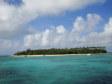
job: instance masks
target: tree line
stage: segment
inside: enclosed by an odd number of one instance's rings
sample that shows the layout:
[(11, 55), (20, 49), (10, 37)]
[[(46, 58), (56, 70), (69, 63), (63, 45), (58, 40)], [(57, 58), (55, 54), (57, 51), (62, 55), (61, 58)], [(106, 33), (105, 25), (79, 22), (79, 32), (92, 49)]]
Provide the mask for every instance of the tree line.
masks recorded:
[(103, 53), (107, 53), (106, 49), (104, 48), (106, 47), (88, 47), (86, 48), (70, 48), (58, 49), (54, 48), (50, 49), (44, 49), (34, 50), (28, 49), (24, 51), (17, 52), (13, 55), (49, 55), (62, 54), (86, 54), (91, 53), (89, 54)]

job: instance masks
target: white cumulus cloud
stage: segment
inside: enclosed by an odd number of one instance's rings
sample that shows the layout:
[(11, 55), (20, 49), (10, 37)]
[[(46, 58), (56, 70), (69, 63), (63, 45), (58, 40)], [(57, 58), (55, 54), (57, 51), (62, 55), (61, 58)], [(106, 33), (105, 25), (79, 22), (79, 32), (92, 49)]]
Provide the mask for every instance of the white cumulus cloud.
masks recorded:
[[(99, 43), (97, 43), (102, 41), (102, 45), (110, 45), (110, 44), (112, 41), (111, 39), (112, 35), (112, 20), (110, 17), (109, 23), (106, 24), (103, 32), (99, 33), (92, 31), (100, 21), (101, 19), (100, 15), (94, 14), (89, 14), (85, 17), (87, 18), (80, 17), (82, 16), (77, 17), (73, 23), (73, 29), (71, 30), (66, 30), (68, 29), (63, 26), (65, 25), (60, 25), (53, 28), (46, 28), (45, 30), (41, 31), (36, 31), (32, 29), (33, 33), (29, 34), (24, 37), (23, 35), (20, 40), (21, 41), (15, 40), (16, 39), (20, 37), (16, 36), (16, 35), (23, 33), (19, 30), (22, 30), (28, 23), (29, 22), (37, 18), (37, 20), (39, 16), (50, 15), (55, 15), (63, 13), (67, 11), (77, 10), (82, 9), (90, 5), (98, 3), (103, 3), (106, 1), (104, 0), (22, 0), (22, 4), (20, 6), (16, 7), (14, 5), (10, 5), (2, 0), (0, 0), (0, 52), (7, 51), (13, 51), (21, 49), (30, 48), (50, 48), (54, 47), (58, 48), (67, 47), (73, 47), (91, 45), (99, 45)], [(82, 37), (81, 34), (81, 33), (85, 32), (88, 33), (87, 35)], [(11, 39), (9, 38), (13, 36), (17, 37), (14, 39)], [(94, 39), (94, 40), (92, 39), (93, 37)]]
[(17, 31), (21, 30), (22, 26), (24, 26), (26, 24), (39, 16), (48, 15), (50, 15), (62, 13), (68, 10), (76, 10), (81, 9), (89, 5), (97, 3), (102, 3), (106, 0), (22, 0), (22, 5), (21, 5), (17, 7), (16, 7), (12, 5), (10, 5), (3, 0), (0, 0), (0, 37), (6, 37), (4, 36), (8, 37), (12, 36), (16, 33), (13, 32), (19, 32)]
[[(75, 47), (80, 47), (85, 46), (83, 47), (92, 46), (107, 46), (111, 45), (112, 39), (111, 40), (112, 36), (112, 21), (111, 17), (109, 21), (106, 25), (105, 23), (104, 31), (100, 32), (92, 31), (86, 32), (88, 34), (83, 34), (83, 35), (81, 34), (87, 30), (88, 31), (90, 29), (90, 25), (92, 24), (91, 28), (93, 29), (91, 30), (94, 30), (97, 25), (98, 24), (99, 24), (102, 18), (100, 18), (102, 17), (96, 14), (88, 14), (87, 14), (87, 18), (85, 19), (82, 17), (81, 16), (76, 18), (75, 22), (74, 20), (73, 29), (72, 27), (71, 31), (67, 30), (67, 28), (66, 28), (62, 25), (60, 25), (56, 27), (52, 28), (48, 28), (44, 31), (39, 32), (25, 36), (24, 41), (25, 47), (28, 48), (58, 48)], [(75, 23), (75, 27), (74, 25)], [(89, 22), (88, 20), (89, 19)], [(88, 16), (89, 15), (89, 17)]]

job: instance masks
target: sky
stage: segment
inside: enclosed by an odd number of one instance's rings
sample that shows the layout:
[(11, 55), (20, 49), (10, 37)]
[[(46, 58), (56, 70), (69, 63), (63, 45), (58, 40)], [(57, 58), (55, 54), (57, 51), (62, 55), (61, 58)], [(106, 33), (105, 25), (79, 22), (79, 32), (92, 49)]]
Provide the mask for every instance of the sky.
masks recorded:
[(85, 47), (98, 47), (102, 46), (106, 47), (108, 51), (112, 51), (112, 10), (111, 12), (112, 6), (112, 0), (0, 0), (0, 54), (14, 54), (15, 52), (24, 50), (29, 49), (38, 49), (59, 48), (66, 48)]

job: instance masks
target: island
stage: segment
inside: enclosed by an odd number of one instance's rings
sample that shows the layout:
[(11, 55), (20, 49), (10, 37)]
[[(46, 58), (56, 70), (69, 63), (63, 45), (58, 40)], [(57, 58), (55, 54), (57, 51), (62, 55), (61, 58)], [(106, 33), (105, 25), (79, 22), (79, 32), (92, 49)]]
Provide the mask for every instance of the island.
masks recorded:
[(107, 51), (105, 47), (85, 47), (87, 48), (84, 47), (82, 48), (67, 48), (59, 49), (55, 48), (47, 49), (41, 49), (33, 50), (29, 49), (22, 51), (17, 52), (13, 55), (19, 55), (17, 56), (22, 55), (44, 55), (42, 56), (49, 55), (59, 55), (72, 54), (94, 54), (103, 53), (107, 53)]

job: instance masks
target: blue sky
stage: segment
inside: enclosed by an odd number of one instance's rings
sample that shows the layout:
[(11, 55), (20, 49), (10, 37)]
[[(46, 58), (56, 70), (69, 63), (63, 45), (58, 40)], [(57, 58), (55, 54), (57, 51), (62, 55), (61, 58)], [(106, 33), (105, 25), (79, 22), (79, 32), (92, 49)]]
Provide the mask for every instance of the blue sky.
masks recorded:
[(22, 0), (4, 0), (5, 2), (11, 5), (18, 6), (20, 6), (22, 4)]
[(28, 48), (35, 49), (45, 48), (49, 48), (53, 47), (54, 48), (77, 47), (81, 47), (86, 46), (84, 47), (91, 46), (106, 46), (111, 52), (112, 50), (112, 44), (111, 46), (112, 39), (111, 41), (112, 34), (111, 29), (112, 31), (112, 10), (111, 12), (112, 7), (111, 2), (112, 4), (112, 0), (85, 0), (86, 1), (78, 0), (65, 0), (67, 1), (61, 0), (56, 0), (58, 1), (52, 0), (5, 0), (1, 0), (0, 3), (0, 40), (1, 44), (0, 53), (6, 53), (10, 54), (14, 52), (19, 50), (23, 50)]
[[(72, 23), (77, 16), (81, 16), (85, 17), (87, 13), (96, 13), (102, 16), (103, 17), (105, 22), (109, 20), (107, 19), (112, 16), (112, 10), (111, 12), (112, 7), (111, 5), (112, 1), (110, 0), (106, 0), (106, 2), (102, 4), (97, 4), (91, 5), (85, 8), (79, 9), (81, 10), (73, 11), (66, 11), (63, 13), (58, 15), (52, 16), (48, 16), (48, 15), (40, 17), (36, 19), (36, 18), (28, 24), (36, 27), (37, 27), (37, 26), (41, 29), (46, 26), (52, 25), (57, 25), (55, 26), (62, 24), (68, 27), (72, 25)], [(21, 6), (23, 4), (22, 0), (5, 0), (8, 4), (16, 6)], [(44, 24), (45, 26), (43, 26)]]
[(32, 25), (36, 27), (38, 26), (40, 29), (44, 28), (46, 26), (53, 25), (57, 25), (55, 26), (62, 24), (66, 26), (67, 28), (71, 27), (72, 23), (77, 16), (81, 16), (85, 17), (87, 15), (85, 14), (92, 13), (96, 13), (102, 16), (104, 20), (104, 22), (107, 22), (109, 17), (111, 17), (112, 15), (112, 10), (111, 12), (112, 6), (111, 7), (112, 3), (111, 5), (112, 1), (112, 0), (108, 0), (103, 4), (97, 4), (90, 6), (89, 6), (85, 8), (80, 9), (82, 10), (72, 11), (67, 11), (63, 14), (61, 14), (54, 16), (43, 16), (36, 19), (30, 23)]

